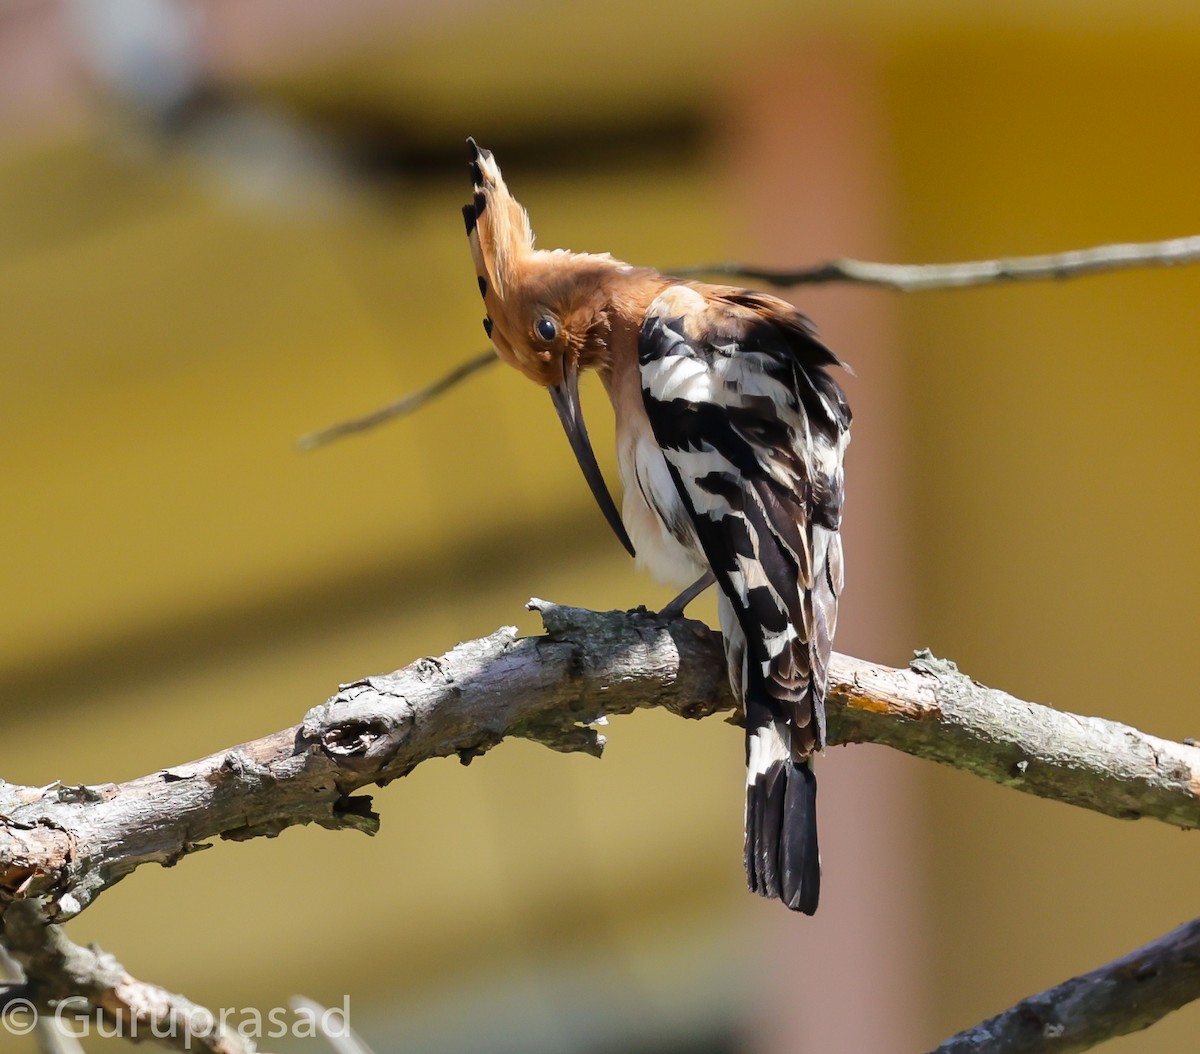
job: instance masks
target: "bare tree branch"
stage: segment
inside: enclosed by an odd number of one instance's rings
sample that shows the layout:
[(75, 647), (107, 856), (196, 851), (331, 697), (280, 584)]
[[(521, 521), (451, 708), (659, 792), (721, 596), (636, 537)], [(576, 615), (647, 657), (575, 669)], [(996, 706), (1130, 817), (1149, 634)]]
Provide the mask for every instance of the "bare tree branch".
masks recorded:
[(114, 957), (95, 948), (83, 948), (70, 941), (59, 926), (49, 925), (37, 901), (29, 899), (10, 904), (4, 916), (3, 938), (5, 946), (24, 971), (27, 980), (18, 993), (43, 1015), (38, 1026), (54, 1032), (56, 1009), (68, 1023), (82, 1011), (88, 1011), (91, 1022), (99, 1012), (108, 1032), (135, 1039), (150, 1040), (172, 1049), (213, 1054), (254, 1054), (255, 1043), (222, 1024), (216, 1015), (181, 996), (132, 977)]
[[(110, 956), (77, 948), (48, 922), (69, 919), (108, 887), (145, 863), (171, 864), (215, 837), (237, 840), (277, 833), (300, 822), (375, 832), (380, 821), (358, 789), (404, 776), (423, 760), (455, 754), (466, 764), (508, 736), (522, 736), (560, 750), (599, 754), (604, 742), (592, 726), (601, 717), (656, 705), (692, 719), (733, 709), (719, 637), (700, 623), (640, 611), (599, 613), (532, 601), (548, 633), (524, 639), (511, 627), (389, 674), (348, 684), (294, 727), (203, 759), (118, 785), (23, 787), (0, 783), (0, 899), (5, 943), (26, 971), (28, 982), (0, 999), (33, 998), (40, 1007), (73, 995), (131, 1022), (169, 1021), (171, 1012), (204, 1014), (184, 999), (130, 978)], [(951, 765), (1017, 789), (1124, 818), (1149, 817), (1185, 827), (1200, 827), (1200, 749), (1150, 736), (1124, 725), (1057, 711), (976, 684), (948, 663), (923, 653), (904, 671), (838, 655), (833, 658), (829, 699), (830, 742), (877, 742)], [(1196, 995), (1198, 922), (1110, 966), (1039, 996), (939, 1048), (939, 1054), (969, 1051), (1073, 1051), (1147, 1025)], [(227, 1030), (189, 1039), (194, 1049), (230, 1054), (252, 1049)], [(1044, 1040), (1069, 1037), (1067, 1045), (1020, 1045), (1032, 1019)]]
[(943, 1042), (933, 1054), (1076, 1054), (1102, 1042), (1146, 1028), (1187, 1003), (1200, 997), (1200, 919), (1196, 919), (1115, 961), (1024, 1000), (1000, 1014)]
[(319, 431), (302, 436), (297, 441), (297, 447), (303, 451), (312, 450), (338, 439), (372, 429), (392, 419), (408, 415), (484, 368), (498, 361), (494, 352), (490, 349), (461, 363), (438, 380), (397, 400), (360, 417), (336, 423)]
[[(655, 706), (692, 718), (733, 709), (719, 636), (700, 623), (640, 611), (599, 613), (533, 601), (545, 624), (546, 636), (521, 638), (511, 626), (398, 671), (346, 685), (332, 699), (310, 711), (301, 724), (214, 755), (117, 785), (24, 787), (0, 783), (0, 912), (16, 898), (45, 897), (50, 917), (60, 922), (84, 909), (98, 894), (145, 863), (172, 864), (215, 837), (236, 840), (275, 835), (291, 825), (308, 823), (375, 833), (380, 820), (357, 790), (405, 775), (423, 760), (455, 754), (466, 764), (510, 735), (535, 740), (561, 751), (600, 753), (604, 742), (591, 725), (600, 717)], [(948, 663), (923, 654), (905, 671), (839, 655), (833, 658), (829, 699), (830, 742), (877, 742), (956, 767), (1016, 789), (1123, 818), (1149, 817), (1187, 828), (1200, 827), (1200, 749), (1145, 734), (1122, 724), (1055, 711), (976, 684)]]
[(1200, 261), (1200, 235), (1155, 242), (1112, 244), (1060, 253), (943, 264), (889, 264), (840, 259), (800, 269), (774, 269), (734, 263), (695, 266), (674, 272), (682, 276), (706, 275), (732, 277), (782, 287), (840, 282), (882, 288), (905, 293), (960, 288), (1017, 281), (1063, 280), (1117, 270), (1190, 264)]
[(1061, 711), (982, 686), (957, 670), (953, 663), (920, 651), (907, 671), (897, 671), (837, 655), (831, 670), (830, 696), (836, 708), (831, 722), (832, 742), (875, 742), (960, 769), (999, 784), (1122, 819), (1154, 818), (1182, 828), (1200, 828), (1200, 749), (1192, 745), (1161, 739), (1120, 723)]
[[(1015, 281), (1061, 280), (1117, 270), (1190, 264), (1200, 261), (1200, 235), (1155, 242), (1112, 244), (1060, 253), (943, 264), (890, 264), (840, 259), (800, 269), (772, 269), (731, 262), (682, 268), (670, 272), (680, 277), (710, 276), (730, 277), (785, 288), (803, 285), (846, 283), (907, 292), (953, 289)], [(298, 439), (298, 449), (311, 450), (352, 434), (368, 431), (390, 420), (406, 416), (480, 370), (498, 361), (491, 349), (459, 364), (437, 381), (361, 417), (340, 422)]]

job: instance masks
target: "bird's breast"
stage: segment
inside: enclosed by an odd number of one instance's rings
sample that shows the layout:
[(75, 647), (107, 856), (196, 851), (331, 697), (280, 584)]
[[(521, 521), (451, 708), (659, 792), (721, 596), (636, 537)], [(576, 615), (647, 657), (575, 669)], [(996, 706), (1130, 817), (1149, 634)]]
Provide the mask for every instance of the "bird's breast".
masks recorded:
[(682, 585), (690, 583), (708, 570), (689, 513), (678, 492), (664, 456), (654, 437), (643, 408), (629, 407), (618, 421), (617, 439), (618, 461), (623, 490), (622, 518), (636, 551), (638, 564), (647, 568), (658, 581)]

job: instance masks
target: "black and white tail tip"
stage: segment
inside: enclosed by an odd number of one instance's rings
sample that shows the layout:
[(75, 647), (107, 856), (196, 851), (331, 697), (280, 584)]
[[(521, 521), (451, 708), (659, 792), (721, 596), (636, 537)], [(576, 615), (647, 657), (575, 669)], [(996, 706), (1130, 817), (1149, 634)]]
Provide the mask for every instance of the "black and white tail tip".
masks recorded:
[(747, 783), (744, 855), (749, 890), (772, 899), (780, 899), (790, 908), (812, 916), (818, 908), (821, 873), (816, 821), (816, 779), (808, 760), (794, 761), (787, 743), (790, 730), (772, 722), (748, 733)]

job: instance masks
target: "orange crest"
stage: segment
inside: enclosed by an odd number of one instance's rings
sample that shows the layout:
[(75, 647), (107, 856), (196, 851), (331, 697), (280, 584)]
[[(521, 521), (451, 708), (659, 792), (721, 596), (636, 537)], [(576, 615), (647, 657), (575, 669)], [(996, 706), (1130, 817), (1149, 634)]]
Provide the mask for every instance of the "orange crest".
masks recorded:
[(473, 155), (469, 165), (474, 189), (474, 202), (462, 208), (481, 294), (488, 309), (485, 328), (501, 357), (516, 366), (514, 351), (505, 334), (515, 332), (512, 305), (506, 311), (506, 296), (518, 286), (521, 262), (533, 252), (534, 240), (527, 213), (512, 196), (490, 151), (478, 147), (472, 138), (467, 140)]
[(527, 213), (510, 194), (491, 153), (469, 139), (474, 199), (462, 209), (479, 285), (488, 313), (483, 324), (500, 358), (530, 379), (547, 388), (586, 479), (608, 521), (631, 555), (634, 551), (595, 458), (583, 419), (579, 395), (579, 370), (597, 366), (606, 348), (609, 325), (608, 306), (612, 291), (606, 284), (618, 269), (629, 271), (610, 257), (562, 252), (536, 252)]

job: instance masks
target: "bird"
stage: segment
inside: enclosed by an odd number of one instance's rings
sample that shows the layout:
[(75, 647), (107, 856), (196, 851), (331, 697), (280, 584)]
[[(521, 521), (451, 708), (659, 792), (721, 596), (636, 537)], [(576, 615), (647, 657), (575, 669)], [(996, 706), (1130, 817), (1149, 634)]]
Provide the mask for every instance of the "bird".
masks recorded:
[[(811, 916), (818, 907), (821, 876), (813, 760), (826, 744), (825, 702), (833, 637), (844, 579), (840, 531), (844, 491), (843, 457), (850, 437), (851, 409), (829, 368), (846, 365), (821, 342), (810, 320), (788, 301), (755, 290), (684, 280), (602, 254), (536, 249), (528, 214), (510, 193), (492, 152), (467, 139), (473, 199), (462, 211), (486, 316), (482, 324), (499, 358), (548, 392), (587, 483), (615, 535), (637, 562), (663, 581), (689, 585), (662, 612), (674, 615), (714, 581), (731, 686), (744, 711), (746, 740), (744, 863), (749, 890)], [(615, 413), (617, 458), (624, 499), (619, 512), (592, 449), (579, 401), (580, 375), (589, 369), (599, 376)]]

